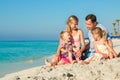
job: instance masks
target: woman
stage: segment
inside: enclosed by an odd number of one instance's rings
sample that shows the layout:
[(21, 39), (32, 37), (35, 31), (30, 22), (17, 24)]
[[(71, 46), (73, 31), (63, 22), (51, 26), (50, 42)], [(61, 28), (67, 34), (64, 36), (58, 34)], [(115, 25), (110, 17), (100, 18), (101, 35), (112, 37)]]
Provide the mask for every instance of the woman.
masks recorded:
[[(78, 56), (80, 60), (82, 52), (85, 50), (85, 43), (83, 31), (80, 29), (78, 29), (78, 23), (79, 21), (77, 17), (73, 15), (69, 17), (67, 21), (66, 28), (66, 32), (67, 30), (70, 34), (72, 38), (71, 40), (72, 44), (73, 42), (75, 46), (76, 46), (77, 52), (75, 55), (77, 58)], [(52, 60), (52, 61), (54, 64), (55, 65), (59, 62), (60, 56), (60, 44), (62, 43), (62, 39), (60, 38), (59, 44), (58, 47), (57, 54)], [(80, 46), (81, 43), (82, 46)]]

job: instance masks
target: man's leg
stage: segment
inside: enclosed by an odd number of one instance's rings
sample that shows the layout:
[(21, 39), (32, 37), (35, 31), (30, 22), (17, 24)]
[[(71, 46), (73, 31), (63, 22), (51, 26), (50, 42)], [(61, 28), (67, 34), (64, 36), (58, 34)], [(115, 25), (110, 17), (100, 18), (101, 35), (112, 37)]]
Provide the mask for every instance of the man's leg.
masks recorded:
[(89, 50), (85, 50), (82, 54), (81, 59), (84, 60), (90, 56), (90, 51)]

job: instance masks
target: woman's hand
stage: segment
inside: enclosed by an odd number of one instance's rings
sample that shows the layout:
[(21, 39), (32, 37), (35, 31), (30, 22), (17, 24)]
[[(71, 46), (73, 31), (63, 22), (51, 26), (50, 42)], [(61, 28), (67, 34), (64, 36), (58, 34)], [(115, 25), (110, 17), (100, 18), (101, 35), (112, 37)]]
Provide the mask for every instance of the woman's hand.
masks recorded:
[(75, 56), (80, 58), (82, 53), (81, 50), (78, 50), (76, 54), (77, 55)]

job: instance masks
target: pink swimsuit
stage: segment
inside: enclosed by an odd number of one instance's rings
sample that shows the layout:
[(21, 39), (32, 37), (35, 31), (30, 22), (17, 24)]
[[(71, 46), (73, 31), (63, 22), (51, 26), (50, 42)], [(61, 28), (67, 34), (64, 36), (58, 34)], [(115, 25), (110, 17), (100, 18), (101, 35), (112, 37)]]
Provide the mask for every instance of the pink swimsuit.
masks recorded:
[(81, 49), (80, 48), (80, 37), (78, 33), (77, 34), (73, 36), (73, 41), (75, 45), (77, 50)]

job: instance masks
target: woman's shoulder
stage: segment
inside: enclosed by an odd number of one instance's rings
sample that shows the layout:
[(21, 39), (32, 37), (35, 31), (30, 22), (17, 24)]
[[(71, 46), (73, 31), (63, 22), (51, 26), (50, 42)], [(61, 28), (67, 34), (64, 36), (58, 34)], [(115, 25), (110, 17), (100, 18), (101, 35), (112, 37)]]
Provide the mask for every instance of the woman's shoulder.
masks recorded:
[(78, 33), (81, 34), (83, 34), (83, 30), (79, 29), (78, 28)]
[(84, 31), (82, 29), (78, 29), (78, 31)]

